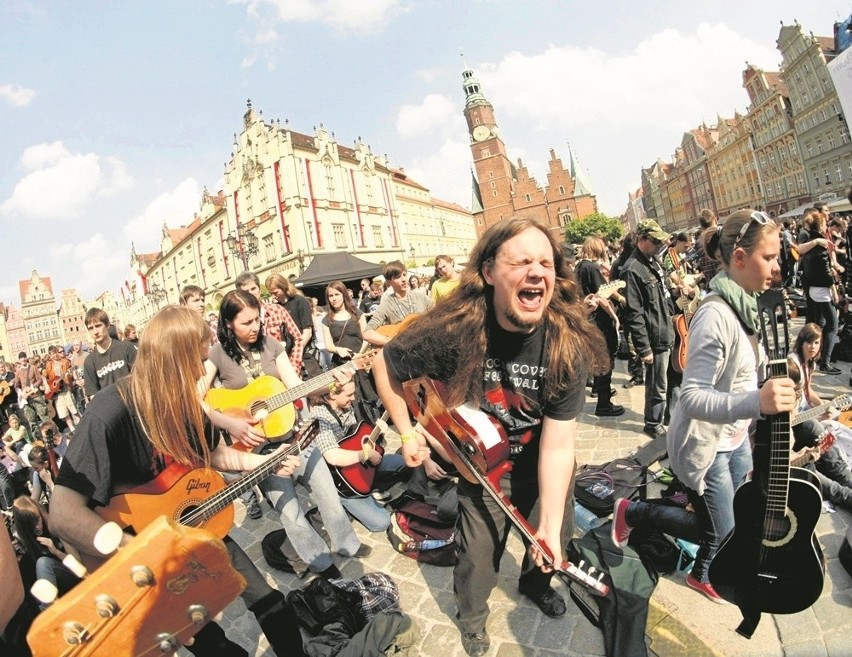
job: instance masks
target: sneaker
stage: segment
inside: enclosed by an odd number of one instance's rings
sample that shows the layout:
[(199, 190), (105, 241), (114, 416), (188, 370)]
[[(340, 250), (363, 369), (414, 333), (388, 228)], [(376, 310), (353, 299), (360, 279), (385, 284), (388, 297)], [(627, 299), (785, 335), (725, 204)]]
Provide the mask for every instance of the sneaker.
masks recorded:
[(526, 593), (521, 590), (520, 592), (537, 605), (542, 612), (549, 617), (554, 618), (559, 617), (565, 614), (567, 608), (563, 598), (552, 588), (549, 587), (542, 592), (532, 593)]
[(463, 648), (468, 656), (475, 657), (482, 657), (487, 654), (490, 646), (490, 639), (485, 629), (481, 631), (472, 633), (462, 633), (461, 639)]
[(626, 513), (630, 503), (629, 499), (623, 498), (618, 498), (614, 504), (613, 518), (611, 526), (611, 537), (614, 544), (620, 548), (624, 548), (627, 544), (632, 528), (628, 523), (626, 519)]
[(353, 556), (353, 558), (365, 558), (369, 556), (372, 552), (372, 547), (364, 543), (361, 544), (361, 545)]
[(378, 502), (383, 503), (388, 501), (393, 495), (388, 491), (380, 491), (376, 490), (371, 492), (371, 496)]
[(247, 514), (249, 518), (254, 519), (260, 519), (262, 515), (262, 510), (259, 503), (255, 497), (249, 505), (247, 510)]
[(701, 582), (689, 574), (686, 578), (686, 582), (687, 586), (701, 593), (711, 601), (718, 604), (730, 604), (717, 593), (709, 582)]
[(599, 417), (613, 417), (622, 415), (625, 411), (624, 407), (621, 405), (617, 405), (609, 404), (608, 406), (600, 408), (595, 409), (594, 414)]
[(638, 385), (644, 385), (644, 379), (638, 379), (634, 377), (630, 379), (626, 383), (622, 385), (623, 388), (628, 389)]
[(819, 364), (819, 372), (824, 373), (831, 375), (838, 375), (843, 372), (838, 368), (828, 364)]
[(317, 573), (317, 575), (326, 579), (342, 579), (342, 572), (333, 564), (324, 570)]

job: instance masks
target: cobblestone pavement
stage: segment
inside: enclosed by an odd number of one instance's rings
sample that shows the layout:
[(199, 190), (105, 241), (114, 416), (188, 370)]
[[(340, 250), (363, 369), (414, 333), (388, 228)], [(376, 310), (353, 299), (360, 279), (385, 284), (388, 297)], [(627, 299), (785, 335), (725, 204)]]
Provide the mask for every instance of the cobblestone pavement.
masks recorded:
[[(753, 638), (747, 641), (733, 632), (740, 619), (736, 606), (714, 604), (686, 587), (680, 574), (662, 577), (652, 598), (648, 624), (648, 642), (652, 653), (664, 657), (671, 655), (838, 656), (852, 654), (848, 639), (852, 630), (852, 581), (840, 564), (836, 555), (851, 519), (846, 511), (822, 515), (817, 530), (829, 563), (824, 594), (812, 608), (793, 616), (765, 616)], [(604, 656), (602, 635), (569, 600), (566, 616), (550, 620), (516, 590), (523, 545), (514, 531), (503, 559), (499, 583), (490, 600), (491, 612), (487, 628), (492, 640), (491, 657)], [(384, 534), (370, 534), (356, 523), (358, 534), (374, 551), (365, 559), (335, 558), (345, 577), (356, 578), (367, 572), (382, 571), (391, 575), (399, 585), (402, 609), (416, 621), (421, 633), (419, 654), (425, 657), (460, 657), (464, 654), (453, 618), (452, 569), (419, 564), (395, 552)], [(613, 383), (619, 392), (613, 401), (629, 408), (620, 418), (596, 418), (591, 397), (581, 420), (577, 452), (578, 463), (599, 463), (632, 453), (649, 439), (641, 432), (644, 388), (622, 389), (627, 378), (624, 362), (618, 361)], [(271, 585), (285, 592), (306, 584), (294, 576), (270, 569), (262, 558), (260, 542), (264, 535), (280, 526), (266, 502), (261, 520), (244, 519), (244, 509), (238, 504), (237, 521), (231, 535), (247, 550)], [(253, 617), (239, 598), (226, 609), (222, 624), (229, 636), (244, 645), (254, 657), (273, 657)], [(848, 391), (849, 366), (840, 362), (844, 374), (834, 377), (816, 374), (816, 388), (826, 399)], [(554, 577), (554, 586), (567, 598), (565, 587)]]

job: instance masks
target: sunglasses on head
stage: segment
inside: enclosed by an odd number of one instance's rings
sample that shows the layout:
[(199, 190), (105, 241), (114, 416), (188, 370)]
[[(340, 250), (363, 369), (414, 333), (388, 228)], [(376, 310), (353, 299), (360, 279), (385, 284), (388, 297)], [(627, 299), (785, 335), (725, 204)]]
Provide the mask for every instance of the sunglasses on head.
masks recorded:
[(753, 211), (749, 217), (748, 221), (745, 222), (741, 228), (737, 237), (734, 243), (734, 248), (736, 248), (747, 232), (754, 221), (760, 225), (766, 225), (774, 222), (771, 217), (765, 213), (760, 211)]

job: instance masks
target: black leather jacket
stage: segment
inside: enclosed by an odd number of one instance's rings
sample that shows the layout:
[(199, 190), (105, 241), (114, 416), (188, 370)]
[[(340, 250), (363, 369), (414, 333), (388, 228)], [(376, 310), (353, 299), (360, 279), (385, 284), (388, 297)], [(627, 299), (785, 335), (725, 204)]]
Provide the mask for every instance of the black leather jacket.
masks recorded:
[(632, 336), (634, 347), (640, 357), (653, 353), (662, 353), (670, 350), (674, 342), (671, 301), (666, 276), (659, 262), (652, 263), (637, 247), (620, 271), (620, 276), (627, 284), (625, 291), (626, 302), (624, 310), (625, 323)]

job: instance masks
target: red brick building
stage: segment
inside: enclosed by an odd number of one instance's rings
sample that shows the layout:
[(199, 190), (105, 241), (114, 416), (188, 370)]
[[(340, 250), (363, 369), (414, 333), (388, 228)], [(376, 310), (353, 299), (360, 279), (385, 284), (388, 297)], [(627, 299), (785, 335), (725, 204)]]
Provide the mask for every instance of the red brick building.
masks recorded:
[(481, 92), (481, 87), (472, 70), (468, 69), (462, 72), (465, 95), (464, 114), (467, 122), (474, 165), (472, 210), (478, 235), (488, 227), (501, 219), (515, 215), (535, 216), (555, 228), (561, 228), (574, 219), (581, 218), (597, 211), (596, 199), (570, 150), (568, 168), (564, 167), (561, 160), (551, 148), (547, 177), (547, 185), (543, 187), (532, 177), (519, 158), (516, 166), (510, 161), (494, 115), (494, 108)]

